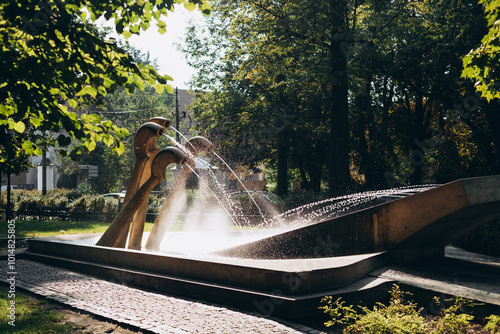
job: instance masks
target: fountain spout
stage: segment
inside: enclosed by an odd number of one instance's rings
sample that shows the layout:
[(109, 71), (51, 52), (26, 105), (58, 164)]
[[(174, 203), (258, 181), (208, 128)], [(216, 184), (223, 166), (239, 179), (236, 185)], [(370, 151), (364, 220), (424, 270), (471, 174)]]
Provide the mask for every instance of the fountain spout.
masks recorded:
[(176, 163), (181, 165), (186, 162), (186, 157), (184, 153), (178, 149), (173, 147), (168, 147), (161, 150), (153, 159), (151, 170), (151, 175), (148, 179), (137, 191), (120, 212), (113, 222), (96, 244), (99, 246), (112, 246), (118, 235), (128, 228), (128, 223), (130, 222), (130, 218), (147, 199), (150, 193), (156, 185), (165, 179), (165, 170), (168, 165), (172, 163)]
[(170, 127), (171, 123), (171, 121), (163, 117), (154, 117), (150, 119), (149, 118), (148, 122), (156, 123), (156, 124), (160, 125), (164, 128), (166, 129)]
[(151, 250), (158, 250), (162, 240), (166, 232), (168, 226), (166, 222), (166, 218), (171, 215), (172, 211), (179, 208), (175, 208), (175, 199), (184, 188), (188, 177), (195, 168), (195, 158), (198, 153), (203, 151), (208, 153), (213, 150), (213, 145), (207, 138), (196, 136), (191, 138), (185, 147), (189, 152), (186, 163), (190, 167), (184, 166), (182, 167), (171, 189), (160, 210), (160, 212), (153, 226), (146, 244), (145, 248)]
[[(152, 119), (152, 122), (148, 122), (142, 125), (138, 130), (134, 139), (134, 151), (136, 158), (136, 162), (127, 189), (123, 204), (125, 206), (140, 187), (150, 176), (151, 164), (154, 157), (159, 152), (160, 148), (157, 144), (157, 138), (162, 135), (163, 135), (165, 130), (164, 125), (170, 125), (170, 121), (159, 117)], [(127, 240), (129, 225), (127, 225), (125, 229), (121, 234), (114, 236), (114, 239), (111, 244), (105, 246), (111, 246), (124, 248)]]
[(213, 150), (213, 144), (207, 139), (203, 137), (199, 136), (196, 136), (191, 138), (186, 146), (186, 147), (195, 157), (199, 152), (203, 151), (209, 153)]
[[(135, 249), (140, 249), (142, 240), (142, 236), (145, 224), (148, 202), (145, 200), (134, 215), (131, 222), (129, 242), (128, 248)], [(171, 126), (171, 121), (163, 117), (154, 117), (150, 119), (149, 118), (148, 123), (154, 123), (159, 125), (166, 129)], [(144, 171), (141, 176), (140, 182), (138, 186), (139, 188), (150, 177), (150, 173), (151, 168), (152, 158), (147, 161), (147, 162), (144, 168)], [(128, 229), (126, 229), (120, 236), (114, 246), (119, 247), (125, 247), (126, 242), (128, 233)], [(160, 149), (157, 145), (156, 150), (152, 156), (153, 158)]]

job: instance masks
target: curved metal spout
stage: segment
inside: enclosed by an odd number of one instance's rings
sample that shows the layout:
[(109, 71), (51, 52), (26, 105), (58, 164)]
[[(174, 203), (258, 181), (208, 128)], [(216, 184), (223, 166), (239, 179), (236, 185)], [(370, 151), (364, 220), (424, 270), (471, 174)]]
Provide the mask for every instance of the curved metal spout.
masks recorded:
[(132, 216), (147, 199), (150, 193), (156, 185), (165, 179), (165, 170), (168, 165), (172, 163), (176, 163), (181, 165), (185, 163), (186, 157), (184, 153), (178, 149), (173, 147), (168, 147), (161, 150), (155, 157), (152, 164), (150, 178), (140, 187), (127, 204), (123, 208), (110, 226), (96, 244), (99, 246), (108, 246), (112, 245), (117, 236), (121, 234), (124, 229), (128, 228), (128, 224)]
[(165, 128), (169, 128), (171, 124), (171, 121), (163, 117), (154, 117), (150, 119), (149, 118), (148, 122), (152, 122), (160, 125)]
[(147, 122), (140, 127), (135, 137), (134, 142), (134, 152), (137, 158), (144, 158), (149, 157), (151, 152), (155, 150), (158, 146), (156, 144), (156, 139), (160, 136), (164, 134), (165, 128), (159, 124), (151, 122)]
[[(138, 130), (134, 139), (134, 151), (136, 158), (136, 163), (132, 173), (124, 200), (123, 204), (125, 206), (142, 184), (149, 178), (152, 159), (158, 152), (160, 148), (157, 144), (157, 138), (164, 134), (165, 129), (159, 121), (154, 121), (143, 124)], [(111, 246), (124, 248), (126, 244), (128, 233), (128, 227), (119, 235), (117, 235), (113, 243), (106, 246)]]
[(176, 197), (180, 195), (184, 188), (188, 177), (195, 168), (195, 158), (198, 153), (202, 151), (209, 153), (213, 150), (213, 145), (207, 138), (197, 136), (191, 138), (185, 146), (189, 153), (185, 164), (190, 166), (190, 168), (183, 166), (175, 180), (171, 190), (164, 202), (156, 219), (145, 246), (147, 249), (154, 250), (158, 250), (162, 240), (166, 232), (167, 228), (166, 218), (171, 214), (173, 210), (176, 210), (174, 202)]
[[(157, 138), (162, 135), (163, 135), (165, 130), (162, 124), (167, 122), (167, 120), (163, 121), (153, 119), (153, 122), (148, 122), (142, 125), (138, 130), (134, 139), (134, 151), (136, 158), (136, 162), (127, 189), (123, 204), (124, 207), (129, 201), (141, 185), (149, 178), (152, 159), (161, 148), (157, 145)], [(128, 233), (128, 225), (123, 233), (115, 236), (115, 240), (110, 244), (105, 246), (125, 247)]]
[(189, 144), (186, 145), (186, 147), (193, 155), (197, 155), (198, 152), (203, 151), (209, 153), (213, 150), (213, 144), (207, 139), (203, 137), (199, 136), (194, 136), (196, 137), (193, 137), (189, 140)]

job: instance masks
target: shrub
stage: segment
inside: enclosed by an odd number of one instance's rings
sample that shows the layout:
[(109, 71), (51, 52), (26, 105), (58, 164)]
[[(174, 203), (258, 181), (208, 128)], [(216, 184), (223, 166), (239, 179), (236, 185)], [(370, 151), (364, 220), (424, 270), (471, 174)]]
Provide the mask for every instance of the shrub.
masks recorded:
[[(378, 302), (371, 310), (366, 307), (358, 307), (359, 312), (351, 305), (346, 307), (344, 302), (340, 298), (335, 301), (330, 297), (324, 297), (321, 301), (327, 305), (318, 307), (332, 318), (324, 324), (328, 327), (335, 326), (338, 332), (347, 333), (428, 333), (435, 334), (483, 332), (500, 333), (500, 316), (494, 315), (484, 318), (489, 321), (482, 330), (478, 324), (472, 324), (473, 316), (465, 313), (466, 309), (479, 304), (463, 298), (456, 298), (451, 306), (442, 310), (441, 314), (437, 317), (424, 317), (421, 313), (423, 308), (418, 308), (416, 303), (406, 300), (405, 296), (411, 294), (401, 290), (398, 285), (393, 285), (390, 301), (387, 306)], [(435, 296), (435, 302), (440, 305), (445, 303)]]
[(113, 206), (110, 204), (106, 204), (106, 200), (104, 197), (97, 195), (84, 195), (72, 202), (70, 206), (70, 212), (110, 212), (108, 211), (103, 211), (106, 209), (110, 210), (108, 209)]
[(108, 198), (104, 198), (105, 202), (104, 203), (103, 211), (101, 212), (118, 212), (120, 204), (119, 200), (120, 199), (107, 197)]
[(72, 202), (69, 206), (70, 212), (89, 212), (90, 205), (89, 204), (91, 195), (83, 195), (77, 199)]
[(152, 213), (159, 213), (161, 207), (165, 199), (165, 198), (159, 196), (155, 194), (150, 194), (148, 201), (148, 208), (147, 212)]
[(24, 191), (19, 197), (14, 207), (16, 211), (26, 211), (35, 210), (40, 207), (44, 205), (44, 199), (41, 191)]
[[(472, 307), (477, 304), (470, 300), (458, 297), (451, 306), (442, 310), (439, 318), (431, 322), (432, 329), (431, 333), (439, 334), (443, 333), (465, 333), (470, 326), (474, 316), (464, 313), (467, 307)], [(434, 297), (434, 299), (439, 306), (442, 302), (438, 297)]]
[(496, 315), (490, 315), (490, 316), (485, 318), (485, 320), (488, 320), (488, 322), (485, 326), (484, 328), (487, 330), (489, 330), (491, 334), (495, 334), (500, 333), (500, 316)]
[(345, 333), (409, 333), (428, 333), (428, 325), (423, 317), (420, 313), (422, 309), (419, 309), (415, 303), (405, 300), (405, 295), (410, 295), (410, 293), (401, 291), (398, 285), (394, 285), (390, 292), (391, 298), (388, 306), (378, 302), (371, 311), (365, 307), (361, 308), (364, 314), (359, 317), (354, 324), (347, 327)]
[(322, 302), (327, 304), (327, 305), (319, 307), (319, 309), (323, 309), (324, 313), (327, 313), (332, 319), (324, 323), (326, 327), (337, 327), (349, 325), (353, 324), (360, 316), (355, 310), (353, 305), (345, 306), (345, 302), (340, 298), (334, 301), (331, 296), (326, 296), (320, 301)]
[(51, 207), (59, 209), (67, 209), (68, 207), (69, 201), (68, 197), (65, 196), (61, 194), (52, 194), (52, 196), (46, 198), (45, 203), (45, 205)]

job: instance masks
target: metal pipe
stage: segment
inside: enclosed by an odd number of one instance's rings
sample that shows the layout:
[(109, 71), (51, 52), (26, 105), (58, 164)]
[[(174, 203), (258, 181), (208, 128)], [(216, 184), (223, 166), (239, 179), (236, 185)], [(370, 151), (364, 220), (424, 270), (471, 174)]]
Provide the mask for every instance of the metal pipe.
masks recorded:
[[(148, 206), (148, 201), (144, 201), (134, 215), (132, 219), (130, 230), (129, 243), (128, 248), (135, 249), (140, 249), (142, 240), (142, 236), (144, 229), (146, 217)], [(150, 173), (153, 159), (149, 158), (144, 167), (143, 172), (140, 179), (139, 187), (147, 181), (151, 174)], [(155, 123), (167, 129), (172, 123), (167, 119), (162, 117), (155, 117), (148, 120), (148, 122)], [(118, 240), (121, 247), (125, 247), (127, 237), (128, 233), (128, 229), (123, 233), (121, 234)], [(156, 148), (154, 154), (152, 152), (151, 156), (153, 157), (159, 152), (159, 148), (156, 144), (157, 140), (155, 138), (155, 142)]]
[(161, 150), (155, 157), (152, 164), (150, 177), (137, 191), (130, 200), (123, 208), (110, 226), (96, 244), (98, 246), (108, 246), (112, 245), (117, 236), (121, 234), (124, 229), (128, 228), (128, 224), (132, 216), (144, 201), (146, 201), (153, 188), (159, 183), (165, 179), (165, 169), (169, 164), (174, 163), (181, 165), (185, 163), (186, 157), (184, 153), (178, 149), (173, 147), (168, 147)]
[[(136, 158), (136, 162), (128, 185), (123, 204), (125, 206), (142, 184), (141, 181), (144, 171), (146, 171), (145, 179), (149, 178), (150, 175), (146, 166), (152, 159), (160, 149), (157, 144), (157, 138), (163, 134), (165, 130), (160, 124), (149, 122), (142, 125), (138, 130), (134, 139), (134, 151)], [(112, 243), (104, 246), (111, 246), (125, 248), (127, 237), (129, 224), (126, 228), (123, 233), (124, 234), (114, 236)]]

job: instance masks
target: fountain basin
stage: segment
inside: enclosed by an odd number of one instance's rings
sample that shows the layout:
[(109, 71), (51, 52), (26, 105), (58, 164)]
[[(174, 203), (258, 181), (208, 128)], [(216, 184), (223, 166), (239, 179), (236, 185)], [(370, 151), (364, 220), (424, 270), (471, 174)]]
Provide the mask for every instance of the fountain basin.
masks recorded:
[[(338, 288), (349, 284), (365, 276), (369, 272), (388, 262), (385, 253), (378, 253), (327, 258), (309, 259), (264, 260), (242, 258), (233, 258), (217, 256), (202, 256), (149, 252), (98, 246), (93, 246), (92, 243), (99, 238), (101, 234), (86, 234), (84, 235), (68, 235), (33, 239), (29, 241), (29, 254), (40, 258), (44, 256), (93, 263), (98, 265), (125, 268), (129, 270), (179, 277), (235, 287), (252, 289), (264, 292), (279, 291), (285, 295), (294, 295), (305, 294)], [(190, 238), (190, 233), (185, 237)]]
[(443, 257), (444, 247), (468, 232), (500, 215), (500, 175), (490, 176), (457, 180), (425, 191), (317, 223), (305, 226), (260, 240), (222, 250), (217, 253), (224, 256), (245, 257), (267, 259), (310, 258), (341, 256), (389, 251), (396, 261), (408, 261), (423, 257)]

